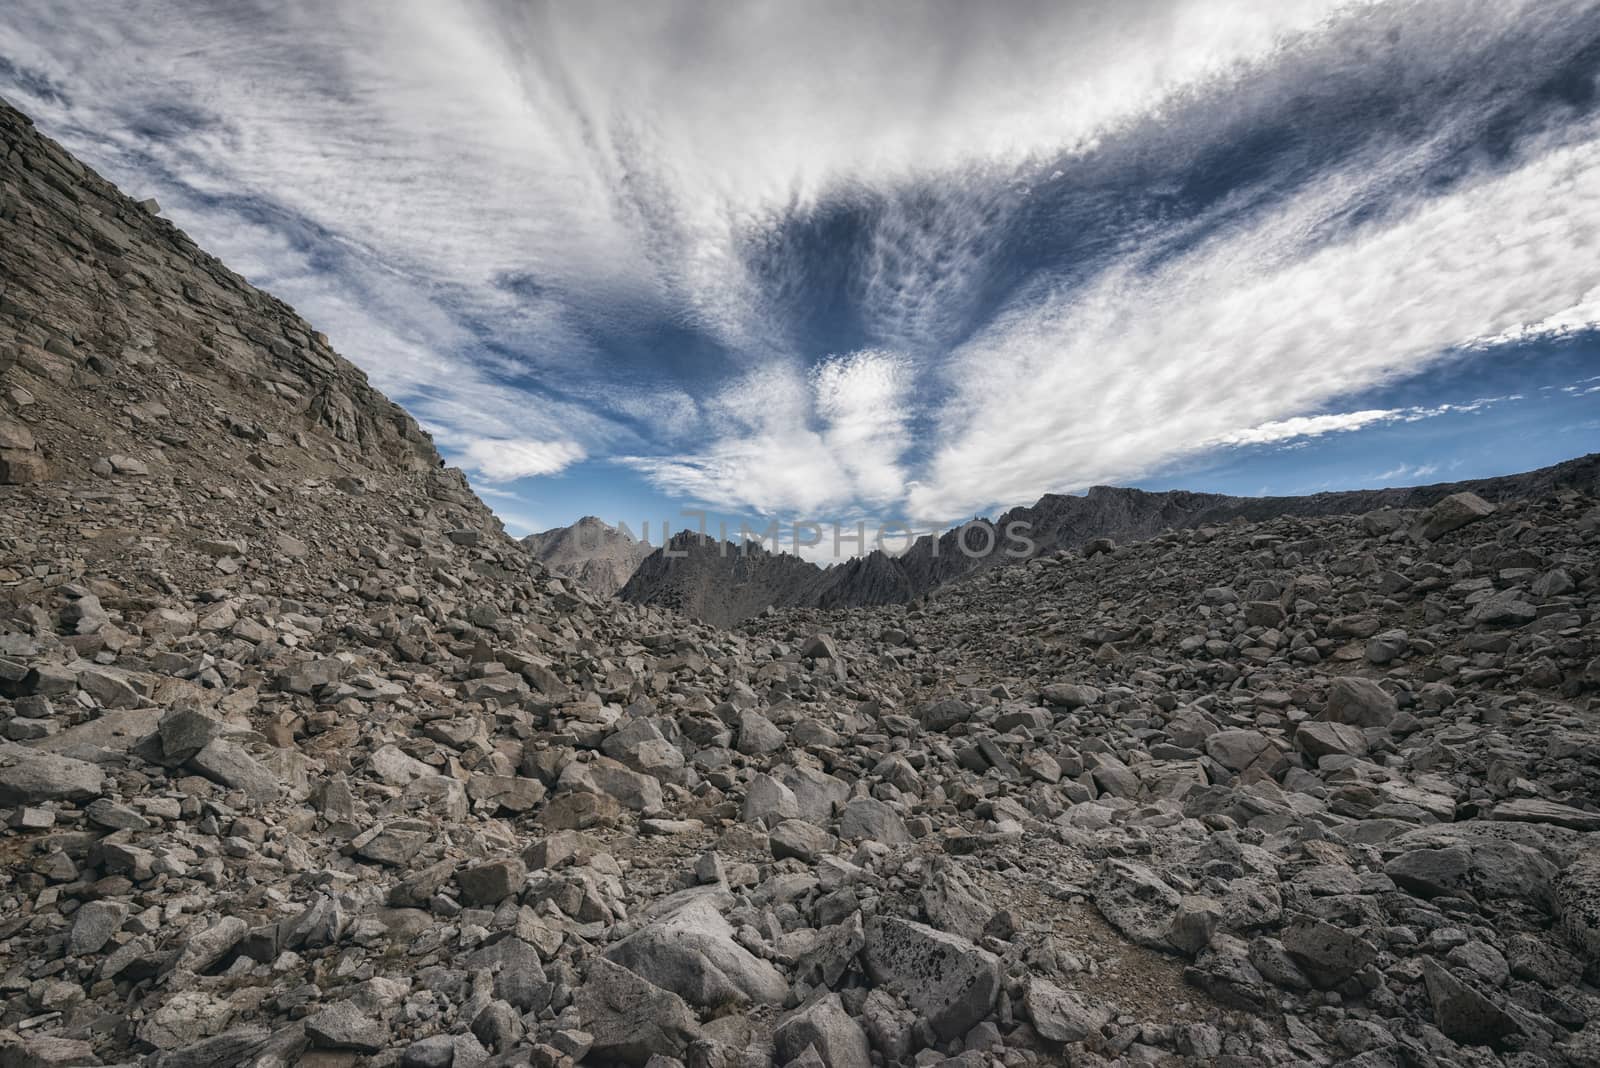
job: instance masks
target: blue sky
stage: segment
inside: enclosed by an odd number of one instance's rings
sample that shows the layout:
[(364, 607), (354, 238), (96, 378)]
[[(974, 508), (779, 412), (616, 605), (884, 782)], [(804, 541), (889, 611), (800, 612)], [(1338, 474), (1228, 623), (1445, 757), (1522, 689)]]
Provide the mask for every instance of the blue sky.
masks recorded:
[(1530, 469), (1600, 447), (1600, 5), (1570, 0), (1134, 0), (1075, 3), (494, 3), (349, 3), (11, 2), (0, 9), (0, 93), (134, 196), (156, 195), (170, 217), (239, 272), (290, 302), (419, 420), (517, 534), (594, 514), (635, 525), (697, 507), (733, 517), (949, 521), (1100, 483), (1273, 494), (1448, 480)]

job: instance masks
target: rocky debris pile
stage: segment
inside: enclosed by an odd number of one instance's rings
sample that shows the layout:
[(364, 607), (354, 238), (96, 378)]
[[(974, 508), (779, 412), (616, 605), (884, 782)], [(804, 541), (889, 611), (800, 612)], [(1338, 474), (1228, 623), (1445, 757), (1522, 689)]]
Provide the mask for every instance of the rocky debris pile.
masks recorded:
[[(735, 632), (596, 596), (542, 569), (425, 446), (416, 465), (382, 448), (339, 447), (335, 429), (267, 401), (275, 377), (241, 378), (233, 402), (283, 423), (243, 461), (230, 423), (195, 410), (182, 448), (137, 447), (162, 430), (108, 420), (132, 445), (95, 449), (106, 465), (51, 462), (50, 478), (0, 490), (0, 1065), (574, 1065), (1018, 1068), (1035, 1064), (1593, 1065), (1600, 1062), (1600, 578), (1600, 506), (1578, 491), (1494, 503), (1463, 496), (1418, 509), (1196, 526), (1125, 546), (1102, 542), (955, 583), (910, 606), (765, 614)], [(115, 410), (124, 383), (204, 398), (206, 375), (172, 362), (144, 377), (28, 379), (48, 412)], [(15, 220), (87, 183), (29, 131), (5, 158)], [(172, 310), (156, 290), (134, 285), (104, 299), (132, 320)], [(110, 359), (85, 335), (85, 364)]]

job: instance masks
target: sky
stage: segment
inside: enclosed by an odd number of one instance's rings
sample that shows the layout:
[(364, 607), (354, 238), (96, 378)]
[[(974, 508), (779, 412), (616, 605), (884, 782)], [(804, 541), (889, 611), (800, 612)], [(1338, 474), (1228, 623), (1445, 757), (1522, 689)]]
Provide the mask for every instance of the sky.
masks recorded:
[(170, 219), (251, 281), (289, 302), (418, 420), (517, 535), (593, 515), (657, 530), (696, 509), (740, 523), (905, 519), (932, 527), (1102, 483), (1268, 495), (1446, 481), (1529, 469), (1600, 449), (1600, 7), (1576, 0), (966, 0), (588, 3), (302, 0), (221, 3), (10, 0), (0, 7), (0, 94), (134, 197), (156, 196)]

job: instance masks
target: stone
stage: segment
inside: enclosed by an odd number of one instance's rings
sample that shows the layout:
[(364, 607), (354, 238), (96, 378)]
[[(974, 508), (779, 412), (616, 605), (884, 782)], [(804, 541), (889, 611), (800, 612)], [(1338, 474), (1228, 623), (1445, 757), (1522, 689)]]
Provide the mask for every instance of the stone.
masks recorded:
[(183, 990), (174, 993), (147, 1015), (137, 1028), (138, 1038), (161, 1050), (173, 1050), (195, 1046), (202, 1040), (224, 1032), (235, 1012), (226, 1000), (198, 990)]
[(1361, 727), (1388, 727), (1398, 712), (1396, 699), (1372, 680), (1351, 676), (1335, 678), (1329, 687), (1324, 718), (1328, 722)]
[(578, 990), (574, 1002), (581, 1027), (590, 1037), (592, 1054), (631, 1065), (643, 1065), (654, 1055), (679, 1057), (700, 1034), (699, 1022), (680, 996), (659, 988), (633, 972), (601, 956), (591, 960), (586, 980)]
[(1488, 1045), (1497, 1044), (1521, 1031), (1516, 1021), (1489, 997), (1432, 959), (1424, 957), (1422, 963), (1423, 977), (1436, 1026), (1450, 1038), (1468, 1045)]
[(110, 901), (90, 901), (82, 905), (74, 915), (72, 927), (67, 940), (67, 952), (74, 956), (81, 956), (100, 952), (121, 928), (128, 914), (128, 906), (120, 902)]
[(1081, 1042), (1099, 1033), (1113, 1018), (1114, 1014), (1111, 1008), (1075, 992), (1067, 990), (1047, 980), (1034, 976), (1028, 980), (1024, 993), (1023, 1006), (1035, 1030), (1044, 1038), (1055, 1043)]
[(1147, 866), (1112, 858), (1098, 868), (1090, 887), (1090, 895), (1105, 920), (1135, 943), (1154, 949), (1169, 950), (1173, 948), (1167, 940), (1167, 933), (1182, 901), (1181, 895), (1164, 882)]
[(465, 869), (457, 873), (456, 882), (461, 889), (462, 901), (468, 905), (495, 905), (520, 891), (526, 878), (527, 868), (519, 858), (508, 858), (491, 861)]
[(752, 1003), (780, 1005), (788, 993), (788, 984), (777, 970), (736, 942), (733, 928), (716, 908), (715, 898), (700, 890), (686, 891), (681, 899), (665, 901), (663, 910), (643, 928), (605, 950), (606, 958), (629, 969), (659, 987), (673, 991), (691, 1004), (705, 1008)]
[(1071, 710), (1086, 707), (1098, 703), (1102, 695), (1100, 690), (1094, 687), (1075, 683), (1054, 683), (1043, 686), (1040, 692), (1041, 699), (1045, 704)]
[(1219, 731), (1209, 736), (1205, 742), (1206, 753), (1224, 767), (1234, 771), (1242, 771), (1254, 764), (1271, 747), (1271, 742), (1261, 732), (1254, 730), (1239, 729)]
[(959, 1037), (992, 1012), (1001, 985), (1000, 961), (994, 955), (961, 938), (915, 922), (892, 917), (875, 916), (866, 924), (866, 937), (861, 957), (871, 981), (889, 987), (927, 1018), (937, 1034), (946, 1039)]
[(1479, 840), (1410, 848), (1387, 861), (1383, 871), (1401, 887), (1424, 898), (1465, 895), (1477, 899), (1523, 899), (1548, 908), (1559, 869), (1551, 861), (1536, 850), (1518, 843), (1485, 838)]
[(830, 850), (836, 840), (823, 829), (803, 820), (789, 819), (780, 822), (768, 832), (769, 843), (773, 857), (777, 859), (792, 857), (808, 863), (813, 862)]
[(1183, 895), (1164, 935), (1168, 945), (1191, 958), (1207, 947), (1224, 919), (1225, 910), (1221, 903), (1215, 899), (1204, 895)]
[(164, 755), (170, 760), (181, 761), (189, 759), (214, 740), (225, 737), (231, 733), (227, 724), (215, 716), (190, 706), (176, 706), (162, 713), (157, 730)]
[(747, 755), (760, 755), (774, 752), (782, 748), (788, 742), (784, 733), (765, 717), (755, 711), (747, 711), (740, 714), (737, 747), (738, 751)]
[(366, 1015), (352, 1001), (340, 1001), (332, 1004), (307, 1018), (305, 1024), (306, 1035), (314, 1046), (321, 1049), (348, 1050), (363, 1053), (377, 1053), (387, 1045), (389, 1031), (384, 1025)]
[(960, 864), (949, 860), (937, 860), (921, 892), (924, 911), (933, 927), (974, 942), (980, 939), (995, 910), (986, 900), (982, 890)]
[(607, 794), (580, 791), (556, 795), (547, 801), (538, 818), (540, 823), (549, 830), (581, 830), (614, 825), (620, 820), (623, 808), (617, 799)]
[(507, 1051), (522, 1038), (525, 1030), (521, 1016), (511, 1005), (502, 1000), (497, 999), (489, 1002), (471, 1022), (471, 1033), (487, 1048), (498, 1051)]
[(965, 702), (954, 698), (947, 698), (925, 705), (918, 716), (926, 730), (937, 732), (945, 732), (958, 725), (967, 722), (972, 716), (973, 708)]
[(1343, 723), (1318, 721), (1305, 721), (1297, 727), (1294, 737), (1294, 747), (1313, 761), (1329, 755), (1356, 757), (1365, 756), (1369, 748), (1364, 732), (1358, 727)]
[(1281, 936), (1282, 944), (1313, 982), (1325, 989), (1335, 987), (1377, 961), (1377, 950), (1365, 939), (1342, 928), (1308, 917), (1302, 917), (1284, 928)]
[(54, 801), (82, 801), (100, 796), (104, 789), (104, 774), (98, 766), (79, 760), (41, 751), (9, 742), (0, 742), (0, 805), (25, 806)]
[(871, 798), (857, 798), (847, 803), (840, 815), (838, 823), (838, 836), (848, 841), (870, 841), (892, 846), (911, 844), (912, 838), (899, 814), (885, 802)]
[(818, 633), (807, 639), (800, 647), (800, 655), (806, 658), (840, 660), (840, 655), (836, 642), (831, 636), (825, 633)]
[(746, 789), (741, 818), (744, 822), (774, 825), (784, 819), (798, 818), (802, 815), (800, 802), (794, 792), (777, 778), (766, 774), (759, 774), (752, 779)]
[(1527, 822), (1553, 825), (1583, 832), (1600, 832), (1600, 812), (1594, 812), (1536, 798), (1515, 798), (1495, 805), (1488, 817), (1497, 821)]
[(802, 1055), (807, 1049), (814, 1049), (827, 1068), (870, 1068), (872, 1063), (866, 1034), (861, 1027), (845, 1010), (838, 993), (827, 993), (809, 1001), (780, 1020), (773, 1032), (773, 1044), (781, 1062), (788, 1063)]
[(175, 971), (195, 973), (204, 973), (225, 959), (229, 954), (245, 937), (248, 931), (248, 925), (242, 918), (235, 916), (225, 916), (197, 931), (187, 938), (176, 958), (173, 966)]
[(1460, 492), (1445, 497), (1430, 508), (1419, 520), (1417, 531), (1420, 537), (1431, 541), (1494, 514), (1497, 508), (1476, 494), (1469, 492)]
[(273, 772), (238, 745), (225, 739), (218, 738), (211, 741), (189, 759), (188, 764), (204, 776), (229, 788), (241, 791), (255, 804), (267, 804), (277, 800), (281, 789), (281, 783)]
[[(489, 970), (493, 976), (493, 994), (521, 1012), (539, 1012), (547, 1005), (551, 995), (539, 948), (515, 934), (507, 934), (495, 938), (468, 956), (464, 962), (469, 968)], [(519, 922), (518, 932), (525, 930)]]

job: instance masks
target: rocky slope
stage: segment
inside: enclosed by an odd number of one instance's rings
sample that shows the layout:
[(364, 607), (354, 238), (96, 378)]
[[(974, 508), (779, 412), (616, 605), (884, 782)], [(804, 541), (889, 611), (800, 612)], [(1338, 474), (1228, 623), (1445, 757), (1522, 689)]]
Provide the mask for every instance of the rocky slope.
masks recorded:
[[(241, 286), (238, 306), (259, 311), (250, 374), (219, 382), (207, 344), (234, 345), (221, 326), (128, 364), (108, 322), (190, 323), (172, 295), (214, 271), (160, 223), (124, 255), (156, 282), (112, 275), (57, 198), (121, 218), (135, 210), (9, 113), (0, 113), (7, 241), (61, 243), (6, 286), (33, 294), (14, 346), (71, 361), (54, 379), (31, 354), (0, 376), (0, 402), (45, 474), (0, 494), (0, 1065), (315, 1066), (650, 1065), (654, 1068), (1099, 1065), (1593, 1066), (1600, 1060), (1600, 506), (1590, 492), (1546, 489), (1495, 505), (1464, 495), (1414, 510), (1203, 525), (1108, 550), (1064, 550), (937, 589), (917, 605), (769, 612), (732, 631), (596, 596), (544, 571), (347, 367), (330, 357), (326, 380), (351, 401), (353, 436), (276, 391), (272, 341), (299, 321)], [(242, 437), (225, 415), (248, 416), (264, 436)]]
[[(1248, 498), (1183, 491), (1152, 492), (1120, 487), (1094, 487), (1082, 496), (1048, 494), (1031, 506), (1014, 508), (993, 521), (994, 541), (984, 531), (949, 530), (937, 539), (925, 535), (897, 556), (878, 551), (822, 568), (785, 553), (752, 553), (743, 559), (735, 547), (718, 541), (681, 538), (673, 543), (685, 556), (672, 560), (660, 551), (641, 564), (618, 595), (636, 604), (667, 604), (697, 618), (728, 627), (769, 606), (834, 608), (908, 603), (945, 584), (1019, 560), (1003, 551), (1014, 545), (1004, 532), (1021, 523), (1036, 556), (1101, 540), (1123, 541), (1147, 538), (1161, 532), (1240, 520), (1259, 522), (1282, 516), (1360, 515), (1381, 508), (1422, 508), (1456, 492), (1474, 492), (1491, 501), (1523, 499), (1567, 488), (1600, 493), (1600, 453), (1591, 455), (1527, 473), (1454, 483), (1285, 497)], [(971, 551), (962, 552), (962, 536)]]
[(629, 579), (642, 561), (653, 551), (650, 545), (612, 527), (596, 517), (588, 516), (569, 526), (556, 528), (524, 537), (521, 542), (531, 554), (555, 574), (571, 579), (599, 595), (608, 597), (617, 593)]

